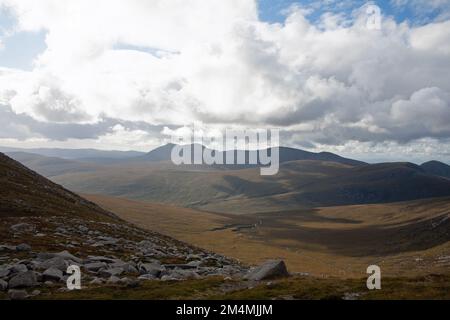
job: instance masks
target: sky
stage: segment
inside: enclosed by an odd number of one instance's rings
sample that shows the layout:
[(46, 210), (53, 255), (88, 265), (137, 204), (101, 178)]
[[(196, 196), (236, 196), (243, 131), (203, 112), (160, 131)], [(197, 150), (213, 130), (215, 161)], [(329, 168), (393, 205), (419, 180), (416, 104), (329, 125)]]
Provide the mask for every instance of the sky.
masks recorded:
[[(227, 128), (253, 129), (278, 128), (282, 131), (280, 144), (314, 151), (328, 151), (367, 161), (406, 161), (419, 162), (434, 159), (450, 163), (450, 0), (388, 0), (382, 1), (338, 0), (208, 0), (128, 0), (0, 0), (0, 146), (86, 148), (147, 151), (158, 146), (173, 134), (185, 131), (192, 123), (202, 123), (206, 135)], [(380, 20), (374, 20), (373, 11), (367, 11), (375, 5), (380, 8)], [(370, 21), (380, 21), (376, 28), (368, 26)]]

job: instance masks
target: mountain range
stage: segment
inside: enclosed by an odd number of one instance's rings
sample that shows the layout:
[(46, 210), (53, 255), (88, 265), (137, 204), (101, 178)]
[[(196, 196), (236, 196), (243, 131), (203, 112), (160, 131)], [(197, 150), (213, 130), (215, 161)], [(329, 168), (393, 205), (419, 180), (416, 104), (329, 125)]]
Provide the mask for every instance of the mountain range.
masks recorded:
[[(20, 152), (7, 153), (8, 155), (67, 188), (76, 192), (124, 197), (132, 199), (172, 204), (217, 212), (238, 213), (275, 211), (305, 207), (382, 203), (448, 196), (450, 192), (449, 166), (436, 160), (419, 166), (411, 163), (390, 163), (370, 164), (342, 157), (332, 153), (313, 153), (297, 149), (282, 147), (278, 149), (280, 156), (280, 172), (274, 176), (261, 176), (257, 166), (247, 165), (217, 165), (213, 166), (201, 165), (188, 165), (174, 166), (170, 160), (173, 145), (167, 144), (146, 154), (120, 159), (106, 158), (90, 161), (85, 158), (64, 159)], [(85, 155), (83, 150), (79, 155)]]

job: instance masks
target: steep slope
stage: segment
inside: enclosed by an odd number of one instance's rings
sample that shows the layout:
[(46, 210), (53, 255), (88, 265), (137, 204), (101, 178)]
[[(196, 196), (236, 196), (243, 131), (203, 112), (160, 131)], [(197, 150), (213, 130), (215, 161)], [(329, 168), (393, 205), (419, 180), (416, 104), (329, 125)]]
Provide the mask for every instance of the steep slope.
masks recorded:
[(231, 259), (199, 249), (158, 233), (141, 229), (122, 220), (91, 202), (51, 182), (8, 157), (0, 153), (0, 299), (22, 299), (38, 296), (44, 292), (54, 299), (54, 294), (67, 289), (68, 267), (75, 264), (81, 268), (83, 290), (102, 287), (104, 293), (112, 296), (120, 288), (132, 287), (136, 288), (153, 280), (158, 284), (162, 283), (162, 292), (153, 296), (160, 299), (168, 296), (164, 292), (171, 283), (165, 280), (178, 281), (192, 279), (207, 281), (209, 275), (241, 278), (249, 270)]
[(450, 179), (450, 166), (444, 163), (437, 161), (430, 161), (421, 165), (422, 169), (426, 172), (430, 174), (444, 177)]
[(94, 204), (50, 181), (27, 168), (18, 162), (0, 153), (0, 217), (15, 216), (35, 216), (68, 215), (82, 217), (89, 217), (93, 219), (97, 218), (114, 217), (113, 215)]

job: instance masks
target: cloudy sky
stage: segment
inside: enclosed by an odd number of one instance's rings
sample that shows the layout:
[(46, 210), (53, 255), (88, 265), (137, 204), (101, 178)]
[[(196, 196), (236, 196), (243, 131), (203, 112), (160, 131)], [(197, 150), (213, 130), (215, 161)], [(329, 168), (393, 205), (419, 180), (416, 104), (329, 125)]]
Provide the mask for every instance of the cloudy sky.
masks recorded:
[[(167, 134), (199, 120), (210, 130), (233, 127), (248, 128), (280, 128), (282, 132), (281, 144), (316, 151), (326, 150), (369, 161), (394, 160), (422, 161), (433, 158), (450, 163), (450, 0), (391, 0), (372, 2), (357, 0), (296, 1), (280, 0), (29, 0), (0, 0), (0, 145), (23, 147), (87, 147), (125, 150), (132, 149), (146, 151), (156, 147)], [(370, 2), (381, 7), (381, 29), (367, 28), (367, 6)]]

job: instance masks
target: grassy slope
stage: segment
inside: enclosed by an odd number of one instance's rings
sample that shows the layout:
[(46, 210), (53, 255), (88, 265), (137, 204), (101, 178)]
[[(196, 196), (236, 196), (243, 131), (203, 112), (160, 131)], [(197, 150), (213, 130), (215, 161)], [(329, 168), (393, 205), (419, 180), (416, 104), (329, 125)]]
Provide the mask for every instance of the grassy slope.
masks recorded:
[[(431, 199), (418, 201), (380, 205), (363, 205), (312, 209), (258, 214), (238, 215), (217, 214), (102, 196), (86, 196), (107, 209), (114, 209), (117, 214), (124, 219), (138, 224), (143, 227), (164, 233), (179, 239), (210, 250), (233, 257), (250, 264), (255, 264), (274, 257), (286, 259), (289, 269), (299, 272), (308, 272), (319, 276), (323, 274), (346, 278), (364, 276), (366, 267), (373, 263), (381, 265), (388, 275), (397, 276), (401, 274), (415, 276), (434, 272), (439, 273), (448, 272), (448, 262), (443, 264), (439, 257), (450, 256), (450, 218), (433, 229), (432, 225), (444, 220), (450, 210), (450, 198)], [(260, 224), (256, 228), (233, 231), (232, 227), (214, 231), (213, 229), (235, 224)]]
[(0, 217), (21, 216), (40, 216), (67, 215), (83, 217), (88, 217), (92, 219), (110, 219), (113, 215), (90, 202), (52, 182), (41, 176), (12, 159), (0, 153)]

